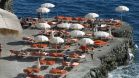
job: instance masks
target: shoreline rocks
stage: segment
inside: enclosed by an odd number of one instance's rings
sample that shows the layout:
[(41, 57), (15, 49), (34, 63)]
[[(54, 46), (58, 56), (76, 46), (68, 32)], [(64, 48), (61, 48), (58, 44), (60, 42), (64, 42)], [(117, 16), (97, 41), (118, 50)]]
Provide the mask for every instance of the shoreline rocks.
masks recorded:
[[(107, 78), (108, 76), (108, 72), (109, 72), (115, 69), (119, 66), (127, 65), (131, 63), (131, 61), (134, 56), (132, 58), (131, 55), (132, 53), (132, 56), (135, 49), (132, 35), (133, 34), (133, 30), (131, 26), (129, 24), (125, 23), (124, 22), (122, 28), (119, 29), (115, 31), (112, 31), (112, 33), (115, 37), (114, 39), (110, 41), (110, 44), (104, 46), (94, 51), (92, 52), (94, 53), (90, 52), (91, 53), (95, 55), (93, 56), (95, 56), (91, 62), (92, 62), (92, 64), (88, 61), (84, 63), (80, 64), (80, 66), (76, 68), (76, 71), (74, 70), (69, 74), (65, 77), (68, 78), (75, 78), (73, 77), (80, 78)], [(75, 72), (78, 71), (78, 73)], [(95, 63), (94, 61), (95, 59)]]

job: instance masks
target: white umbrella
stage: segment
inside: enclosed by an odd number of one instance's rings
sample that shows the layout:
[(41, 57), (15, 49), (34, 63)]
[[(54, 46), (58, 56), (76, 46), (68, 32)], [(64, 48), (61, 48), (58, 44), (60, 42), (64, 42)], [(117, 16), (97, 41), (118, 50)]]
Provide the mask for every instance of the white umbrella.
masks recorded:
[(69, 29), (69, 28), (71, 24), (69, 23), (60, 23), (62, 24), (58, 24), (57, 27), (62, 28)]
[(89, 44), (93, 45), (94, 43), (94, 41), (92, 39), (88, 38), (81, 38), (83, 39), (79, 40), (79, 44), (82, 45), (91, 45)]
[(107, 27), (107, 25), (105, 24), (101, 24), (100, 27)]
[(1, 9), (0, 10), (0, 34), (4, 36), (10, 35), (14, 36), (12, 35), (16, 35), (21, 34), (22, 30), (22, 28), (19, 20), (16, 15), (5, 10)]
[(71, 24), (70, 27), (72, 29), (83, 29), (85, 27), (83, 25), (79, 24)]
[(51, 3), (43, 3), (45, 4), (41, 4), (41, 7), (51, 8), (55, 7), (55, 5)]
[(94, 36), (96, 37), (100, 37), (109, 38), (111, 36), (108, 32), (100, 31), (96, 31), (98, 32), (94, 32)]
[(126, 6), (119, 6), (115, 8), (116, 13), (117, 12), (120, 12), (121, 14), (121, 21), (122, 19), (122, 13), (124, 12), (128, 12), (129, 10), (130, 9)]
[(81, 37), (85, 35), (85, 32), (78, 30), (74, 30), (70, 32), (70, 35), (73, 37)]
[(85, 18), (91, 19), (99, 17), (100, 16), (96, 13), (87, 13), (89, 14), (85, 15)]
[(48, 29), (52, 27), (46, 22), (44, 23), (38, 23), (36, 26), (37, 28), (42, 29)]
[(50, 43), (57, 44), (64, 43), (64, 39), (63, 39), (60, 37), (54, 37), (54, 31), (52, 31), (51, 34), (50, 39), (51, 37), (50, 42)]
[(59, 44), (64, 43), (64, 39), (63, 39), (60, 37), (52, 37), (54, 38), (50, 39), (50, 43), (57, 44)]
[(129, 11), (129, 8), (126, 6), (119, 6), (115, 8), (116, 13), (117, 12), (121, 12), (120, 13)]
[(45, 42), (50, 40), (45, 36), (43, 35), (37, 35), (39, 36), (34, 37), (34, 40), (38, 42)]
[[(52, 31), (51, 36), (50, 43), (58, 45), (56, 44), (59, 44), (64, 43), (64, 39), (60, 37), (54, 37), (54, 31)], [(56, 48), (57, 50), (57, 47)]]
[(39, 13), (46, 13), (50, 12), (50, 9), (43, 7), (41, 7), (35, 10)]

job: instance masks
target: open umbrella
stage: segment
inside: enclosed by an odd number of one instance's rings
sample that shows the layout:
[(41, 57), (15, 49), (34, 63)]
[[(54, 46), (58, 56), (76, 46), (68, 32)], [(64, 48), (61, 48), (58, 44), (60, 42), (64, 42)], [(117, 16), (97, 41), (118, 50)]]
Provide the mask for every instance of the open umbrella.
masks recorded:
[(78, 30), (74, 30), (70, 32), (70, 35), (73, 37), (81, 37), (85, 35), (85, 32)]
[(0, 34), (4, 36), (11, 35), (17, 35), (21, 34), (22, 30), (22, 28), (19, 20), (18, 19), (16, 15), (14, 15), (14, 14), (2, 9), (0, 9)]
[(51, 35), (50, 43), (57, 44), (64, 43), (64, 39), (63, 39), (60, 37), (54, 37), (54, 30), (53, 32), (52, 30)]
[(70, 27), (70, 29), (83, 29), (85, 27), (83, 25), (79, 24), (71, 24)]
[(89, 14), (85, 15), (85, 18), (92, 19), (99, 17), (100, 16), (96, 13), (87, 13)]
[(89, 44), (93, 45), (94, 43), (94, 41), (92, 39), (88, 38), (81, 38), (83, 39), (79, 40), (79, 44), (82, 45), (91, 45)]
[(34, 37), (34, 40), (38, 42), (45, 42), (50, 40), (45, 36), (43, 35), (37, 35), (39, 36)]
[(107, 25), (105, 24), (101, 24), (100, 27), (107, 27)]
[(50, 12), (50, 9), (43, 7), (41, 7), (35, 10), (39, 13), (46, 13)]
[(98, 32), (94, 32), (94, 36), (96, 37), (105, 38), (109, 38), (111, 36), (108, 32), (100, 31), (96, 31)]
[(69, 29), (70, 25), (70, 23), (60, 23), (62, 24), (58, 24), (57, 27), (67, 29)]
[[(36, 11), (38, 14), (38, 18), (42, 18), (42, 14), (47, 13), (47, 15), (50, 11), (50, 9), (43, 7), (39, 7), (41, 8), (36, 9)], [(48, 18), (48, 15), (47, 16)]]
[(45, 4), (41, 4), (41, 7), (51, 8), (55, 7), (55, 5), (51, 3), (43, 3)]
[(52, 27), (47, 23), (46, 22), (44, 23), (38, 23), (36, 26), (37, 28), (42, 29), (48, 29)]
[(119, 12), (122, 13), (120, 12), (125, 12), (129, 11), (129, 8), (126, 6), (119, 6), (115, 8), (115, 11)]
[[(56, 44), (59, 44), (64, 43), (64, 39), (60, 37), (54, 37), (54, 31), (52, 31), (51, 36), (50, 43), (58, 45)], [(56, 48), (57, 50), (57, 47)]]
[(130, 9), (126, 6), (119, 6), (115, 8), (116, 13), (117, 12), (120, 12), (121, 14), (121, 21), (122, 19), (122, 13), (130, 11), (128, 10)]
[(54, 38), (50, 39), (50, 43), (57, 44), (59, 44), (64, 43), (64, 39), (63, 39), (60, 37), (52, 37)]

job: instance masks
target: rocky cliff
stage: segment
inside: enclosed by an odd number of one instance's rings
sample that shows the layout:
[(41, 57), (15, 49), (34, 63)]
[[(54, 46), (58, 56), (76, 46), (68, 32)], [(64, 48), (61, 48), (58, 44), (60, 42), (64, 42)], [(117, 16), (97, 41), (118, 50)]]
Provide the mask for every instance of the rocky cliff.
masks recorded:
[[(134, 52), (134, 47), (133, 38), (133, 34), (131, 26), (128, 26), (130, 25), (126, 23), (122, 24), (124, 25), (121, 29), (114, 31), (113, 30), (113, 34), (114, 36), (122, 39), (122, 41), (120, 42), (114, 47), (110, 50), (108, 51), (111, 51), (107, 54), (103, 56), (99, 57), (99, 58), (101, 61), (101, 66), (97, 68), (90, 69), (90, 73), (89, 73), (91, 77), (89, 78), (106, 78), (108, 74), (108, 72), (115, 69), (116, 67), (129, 64), (131, 60), (133, 60), (129, 53), (129, 50), (131, 50), (131, 52)], [(88, 76), (84, 77), (84, 78), (88, 78), (86, 77)]]
[(11, 11), (12, 13), (12, 4), (13, 6), (12, 1), (14, 0), (0, 0), (0, 8), (4, 9), (8, 11)]
[(78, 78), (107, 78), (108, 76), (108, 72), (109, 72), (117, 68), (118, 66), (127, 65), (132, 62), (130, 61), (134, 59), (130, 56), (134, 54), (131, 53), (134, 52), (134, 44), (133, 40), (132, 36), (133, 38), (133, 34), (132, 30), (133, 31), (132, 27), (128, 24), (127, 23), (123, 23), (123, 24), (122, 28), (120, 28), (116, 30), (112, 30), (112, 34), (113, 34), (115, 38), (109, 42), (110, 44), (101, 47), (92, 52), (90, 52), (91, 55), (91, 53), (95, 56), (92, 59), (88, 60), (88, 59), (73, 70), (72, 71), (72, 72), (68, 74), (66, 78), (75, 78), (73, 77)]

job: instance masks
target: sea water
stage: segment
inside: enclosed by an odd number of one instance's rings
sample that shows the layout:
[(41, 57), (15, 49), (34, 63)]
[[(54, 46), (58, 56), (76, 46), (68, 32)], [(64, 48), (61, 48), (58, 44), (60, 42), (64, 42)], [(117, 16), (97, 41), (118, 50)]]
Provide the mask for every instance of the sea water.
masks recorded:
[[(94, 12), (99, 14), (101, 18), (109, 18), (120, 19), (120, 14), (116, 12), (115, 11), (115, 7), (119, 6), (120, 5), (124, 5), (128, 7), (129, 7), (130, 11), (126, 13), (123, 14), (123, 20), (131, 24), (134, 29), (134, 40), (137, 45), (139, 45), (139, 25), (139, 0), (14, 0), (14, 2), (13, 9), (16, 15), (21, 17), (30, 16), (36, 17), (37, 16), (36, 9), (39, 8), (42, 3), (46, 3), (47, 2), (55, 4), (56, 6), (55, 8), (51, 8), (51, 12), (46, 15), (43, 16), (46, 17), (53, 17), (58, 15), (73, 16), (71, 17), (78, 16), (83, 16), (88, 13), (90, 12)], [(133, 64), (126, 66), (119, 67), (115, 70), (109, 73), (109, 78), (139, 78), (139, 50), (137, 50), (135, 54), (135, 62)]]

